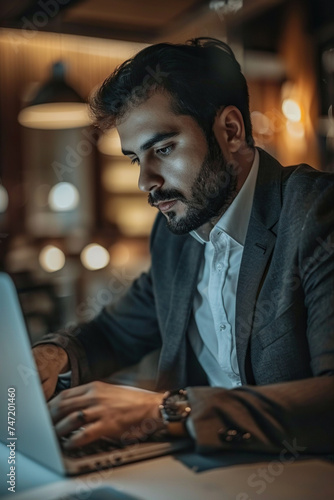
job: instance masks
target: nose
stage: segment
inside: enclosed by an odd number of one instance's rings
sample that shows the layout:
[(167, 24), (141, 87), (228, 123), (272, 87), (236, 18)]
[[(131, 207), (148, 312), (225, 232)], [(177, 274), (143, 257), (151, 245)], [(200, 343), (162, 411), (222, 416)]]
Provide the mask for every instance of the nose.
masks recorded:
[(146, 192), (150, 192), (155, 189), (161, 188), (164, 183), (164, 180), (160, 173), (151, 167), (150, 166), (141, 164), (140, 167), (140, 173), (138, 181), (138, 186), (140, 190)]

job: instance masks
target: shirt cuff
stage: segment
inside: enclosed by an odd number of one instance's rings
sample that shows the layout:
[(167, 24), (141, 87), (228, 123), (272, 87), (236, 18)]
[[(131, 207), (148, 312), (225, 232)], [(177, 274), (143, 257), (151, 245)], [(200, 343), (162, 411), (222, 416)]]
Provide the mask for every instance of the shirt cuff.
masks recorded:
[(56, 388), (56, 392), (58, 392), (62, 390), (70, 388), (71, 384), (72, 376), (72, 371), (70, 370), (65, 373), (61, 374), (58, 376), (58, 380)]

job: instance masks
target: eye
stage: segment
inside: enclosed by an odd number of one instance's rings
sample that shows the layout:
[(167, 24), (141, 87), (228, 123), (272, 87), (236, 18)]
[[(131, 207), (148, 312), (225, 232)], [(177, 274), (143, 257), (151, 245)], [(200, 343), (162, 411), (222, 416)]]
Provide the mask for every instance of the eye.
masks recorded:
[(139, 159), (138, 158), (134, 158), (131, 160), (131, 164), (139, 164)]
[(171, 153), (174, 148), (174, 146), (172, 145), (168, 145), (170, 146), (167, 146), (160, 148), (156, 150), (156, 153), (162, 156), (167, 156)]

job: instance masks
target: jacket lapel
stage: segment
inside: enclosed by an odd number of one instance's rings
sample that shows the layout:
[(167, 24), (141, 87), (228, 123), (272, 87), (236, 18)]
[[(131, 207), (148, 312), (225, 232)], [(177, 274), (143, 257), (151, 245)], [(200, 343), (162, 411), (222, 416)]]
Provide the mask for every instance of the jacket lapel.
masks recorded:
[(164, 339), (160, 359), (158, 371), (159, 375), (157, 386), (157, 390), (176, 388), (182, 387), (187, 383), (186, 342), (186, 329), (188, 325), (193, 302), (192, 298), (195, 290), (200, 263), (203, 255), (203, 245), (197, 242), (190, 236), (186, 241), (182, 249), (173, 283), (169, 307), (169, 314), (166, 323)]
[(281, 188), (282, 166), (274, 159), (262, 150), (259, 150), (260, 156), (259, 169), (253, 204), (239, 275), (236, 303), (236, 345), (239, 369), (242, 383), (253, 383), (249, 359), (247, 359), (247, 351), (252, 328), (256, 301), (266, 275), (276, 240), (276, 233), (275, 229), (279, 218), (281, 207)]

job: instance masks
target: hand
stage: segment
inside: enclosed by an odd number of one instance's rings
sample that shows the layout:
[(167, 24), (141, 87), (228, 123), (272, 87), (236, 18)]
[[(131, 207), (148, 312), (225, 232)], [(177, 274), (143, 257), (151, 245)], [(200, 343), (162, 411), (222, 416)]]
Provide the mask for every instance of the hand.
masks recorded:
[(65, 350), (58, 346), (51, 344), (42, 344), (33, 348), (33, 353), (42, 384), (43, 389), (46, 400), (49, 400), (55, 391), (59, 374), (68, 371), (70, 368), (68, 356)]
[(159, 409), (163, 396), (162, 394), (126, 386), (119, 386), (98, 381), (65, 390), (49, 402), (49, 407), (56, 431), (59, 437), (67, 435), (73, 431), (78, 430), (65, 443), (66, 447), (73, 448), (85, 445), (103, 437), (119, 440), (124, 444), (131, 442), (145, 441), (149, 435), (156, 431), (164, 428)]

